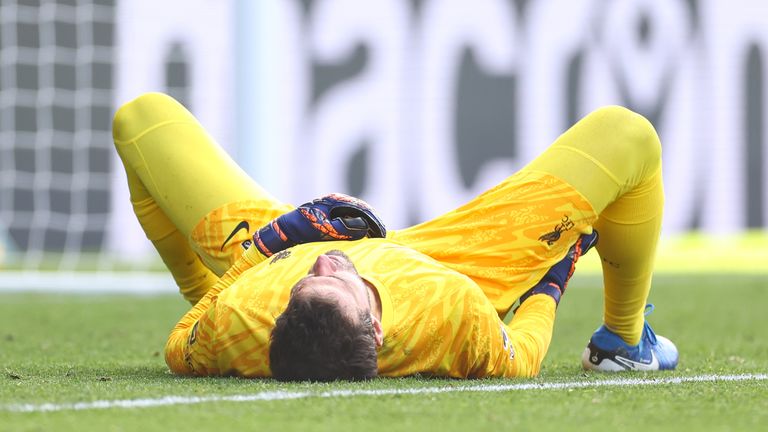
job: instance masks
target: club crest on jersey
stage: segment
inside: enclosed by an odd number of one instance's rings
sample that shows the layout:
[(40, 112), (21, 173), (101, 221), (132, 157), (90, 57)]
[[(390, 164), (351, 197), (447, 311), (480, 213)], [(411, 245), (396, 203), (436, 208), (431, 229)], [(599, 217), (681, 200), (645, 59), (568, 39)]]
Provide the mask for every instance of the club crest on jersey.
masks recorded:
[(270, 261), (270, 265), (280, 260), (288, 258), (291, 254), (290, 250), (283, 250), (273, 255), (272, 259)]
[(575, 222), (571, 221), (568, 215), (564, 215), (560, 222), (554, 228), (554, 230), (543, 235), (538, 238), (539, 241), (544, 241), (550, 246), (560, 239), (562, 232), (567, 231), (571, 229), (575, 226)]

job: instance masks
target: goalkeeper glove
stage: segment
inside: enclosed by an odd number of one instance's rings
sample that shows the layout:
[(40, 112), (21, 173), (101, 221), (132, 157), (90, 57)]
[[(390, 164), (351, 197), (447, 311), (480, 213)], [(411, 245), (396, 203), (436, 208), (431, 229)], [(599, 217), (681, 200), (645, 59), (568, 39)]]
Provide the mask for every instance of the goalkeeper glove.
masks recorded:
[(598, 232), (595, 230), (590, 234), (581, 235), (574, 245), (571, 247), (565, 257), (551, 268), (537, 284), (520, 297), (519, 302), (521, 304), (529, 297), (536, 294), (546, 294), (551, 296), (555, 301), (558, 304), (575, 269), (575, 265), (579, 258), (583, 255), (590, 249), (597, 244), (598, 238)]
[(337, 193), (324, 196), (303, 204), (294, 210), (278, 217), (257, 231), (253, 237), (253, 245), (264, 255), (268, 257), (278, 252), (298, 244), (322, 241), (347, 240), (358, 240), (367, 236), (373, 238), (384, 238), (386, 234), (386, 228), (372, 208), (362, 200), (346, 195)]

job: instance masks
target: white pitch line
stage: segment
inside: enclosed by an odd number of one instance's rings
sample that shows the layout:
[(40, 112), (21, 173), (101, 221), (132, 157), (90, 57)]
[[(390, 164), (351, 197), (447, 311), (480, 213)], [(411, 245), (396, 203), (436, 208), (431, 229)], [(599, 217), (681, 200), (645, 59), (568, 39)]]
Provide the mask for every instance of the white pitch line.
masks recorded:
[(0, 273), (0, 293), (38, 292), (49, 293), (100, 294), (120, 293), (125, 294), (171, 294), (179, 292), (170, 274), (166, 272), (120, 272), (98, 271), (91, 272), (79, 271), (53, 271), (49, 272), (27, 271), (14, 271), (6, 270)]
[(102, 400), (93, 402), (28, 404), (12, 404), (0, 405), (0, 411), (28, 413), (62, 411), (74, 411), (117, 408), (124, 408), (128, 409), (157, 407), (172, 405), (186, 405), (216, 402), (239, 402), (272, 401), (311, 398), (330, 398), (372, 396), (437, 394), (464, 392), (491, 392), (576, 389), (583, 388), (676, 385), (687, 383), (749, 381), (768, 381), (768, 374), (743, 374), (741, 375), (704, 375), (684, 377), (654, 378), (625, 378), (591, 381), (586, 381), (482, 385), (468, 385), (413, 388), (407, 389), (335, 390), (323, 392), (310, 392), (267, 391), (253, 394), (233, 395), (217, 395), (197, 397), (183, 396), (170, 396), (148, 399)]

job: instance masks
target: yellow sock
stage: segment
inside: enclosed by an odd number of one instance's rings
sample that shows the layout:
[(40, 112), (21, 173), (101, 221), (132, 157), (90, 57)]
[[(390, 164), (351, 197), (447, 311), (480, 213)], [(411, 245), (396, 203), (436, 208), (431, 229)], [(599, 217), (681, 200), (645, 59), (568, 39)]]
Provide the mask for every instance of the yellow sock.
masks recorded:
[[(192, 234), (200, 222), (214, 211), (229, 204), (248, 200), (265, 209), (265, 215), (293, 208), (276, 200), (245, 173), (229, 155), (218, 145), (189, 111), (168, 95), (157, 93), (146, 93), (123, 105), (115, 115), (113, 123), (113, 137), (116, 148), (128, 174), (132, 201), (145, 206), (144, 199), (151, 198), (169, 225), (179, 231), (178, 239), (173, 241), (153, 235), (153, 223), (141, 223), (152, 241), (177, 245), (168, 247), (166, 253), (163, 244), (155, 245), (182, 288), (189, 291), (188, 299), (198, 298), (202, 288), (194, 288), (203, 273), (202, 268), (181, 270), (185, 265), (192, 265), (190, 261), (194, 250), (215, 275), (223, 275), (231, 264), (232, 255), (212, 253), (200, 244), (200, 239), (193, 240)], [(259, 226), (260, 218), (249, 221), (254, 228)], [(134, 209), (149, 214), (156, 210)]]
[[(631, 345), (639, 343), (644, 322), (644, 310), (650, 289), (656, 249), (662, 221), (663, 189), (660, 170), (647, 183), (624, 195), (602, 212), (594, 226), (600, 234), (597, 249), (602, 259), (603, 276), (605, 289), (604, 302), (604, 321), (606, 326)], [(651, 209), (658, 209), (654, 213)]]
[(181, 233), (163, 211), (143, 184), (138, 176), (127, 164), (125, 167), (132, 206), (139, 222), (148, 238), (153, 244), (164, 263), (171, 273), (181, 293), (187, 301), (194, 305), (202, 298), (211, 286), (218, 281), (218, 277), (205, 266), (194, 252), (185, 236)]
[(604, 311), (604, 324), (631, 345), (639, 343), (644, 320), (643, 311), (647, 300), (662, 217), (664, 196), (661, 174), (661, 146), (653, 126), (643, 117), (622, 107), (605, 107), (587, 116), (562, 135), (539, 157), (528, 165), (525, 169), (544, 171), (564, 180), (573, 186), (589, 201), (598, 217), (593, 226), (601, 233), (597, 248), (602, 260), (605, 298)]
[(153, 244), (167, 268), (171, 273), (183, 297), (193, 305), (199, 301), (213, 284), (217, 282), (219, 278), (203, 264), (197, 255), (191, 248), (185, 236), (178, 231), (152, 198), (148, 198), (137, 202), (132, 201), (135, 213), (148, 238)]
[(233, 202), (249, 199), (261, 199), (277, 202), (274, 198), (249, 177), (211, 137), (193, 115), (180, 104), (169, 96), (157, 93), (147, 93), (122, 106), (115, 115), (113, 126), (113, 136), (116, 147), (126, 168), (133, 171), (166, 215), (183, 234), (188, 236), (202, 219), (212, 211)]
[[(123, 105), (116, 113), (113, 124), (113, 136), (116, 148), (126, 170), (131, 199), (135, 212), (147, 236), (153, 243), (186, 299), (195, 304), (219, 278), (205, 266), (190, 244), (189, 237), (195, 226), (209, 213), (225, 204), (246, 199), (262, 198), (266, 200), (272, 198), (246, 174), (213, 140), (190, 112), (169, 96), (157, 93), (146, 93)], [(226, 268), (220, 269), (223, 275)]]

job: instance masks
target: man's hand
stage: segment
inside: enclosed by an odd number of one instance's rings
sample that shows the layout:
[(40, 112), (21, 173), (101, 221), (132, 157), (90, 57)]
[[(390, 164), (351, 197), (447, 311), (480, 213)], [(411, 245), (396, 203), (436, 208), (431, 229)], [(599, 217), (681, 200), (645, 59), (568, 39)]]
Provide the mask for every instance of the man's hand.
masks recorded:
[(583, 255), (590, 249), (597, 244), (598, 238), (598, 234), (595, 229), (591, 234), (587, 234), (581, 235), (574, 245), (571, 247), (565, 257), (551, 268), (537, 284), (520, 297), (520, 305), (529, 297), (535, 294), (546, 294), (551, 296), (555, 301), (558, 304), (575, 269), (575, 265), (579, 258)]
[(386, 228), (374, 211), (368, 204), (361, 200), (347, 195), (335, 193), (325, 196), (303, 204), (294, 210), (275, 219), (256, 232), (253, 237), (253, 244), (263, 255), (268, 256), (298, 244), (322, 241), (345, 240), (358, 240), (367, 236), (373, 238), (384, 238), (386, 234)]

